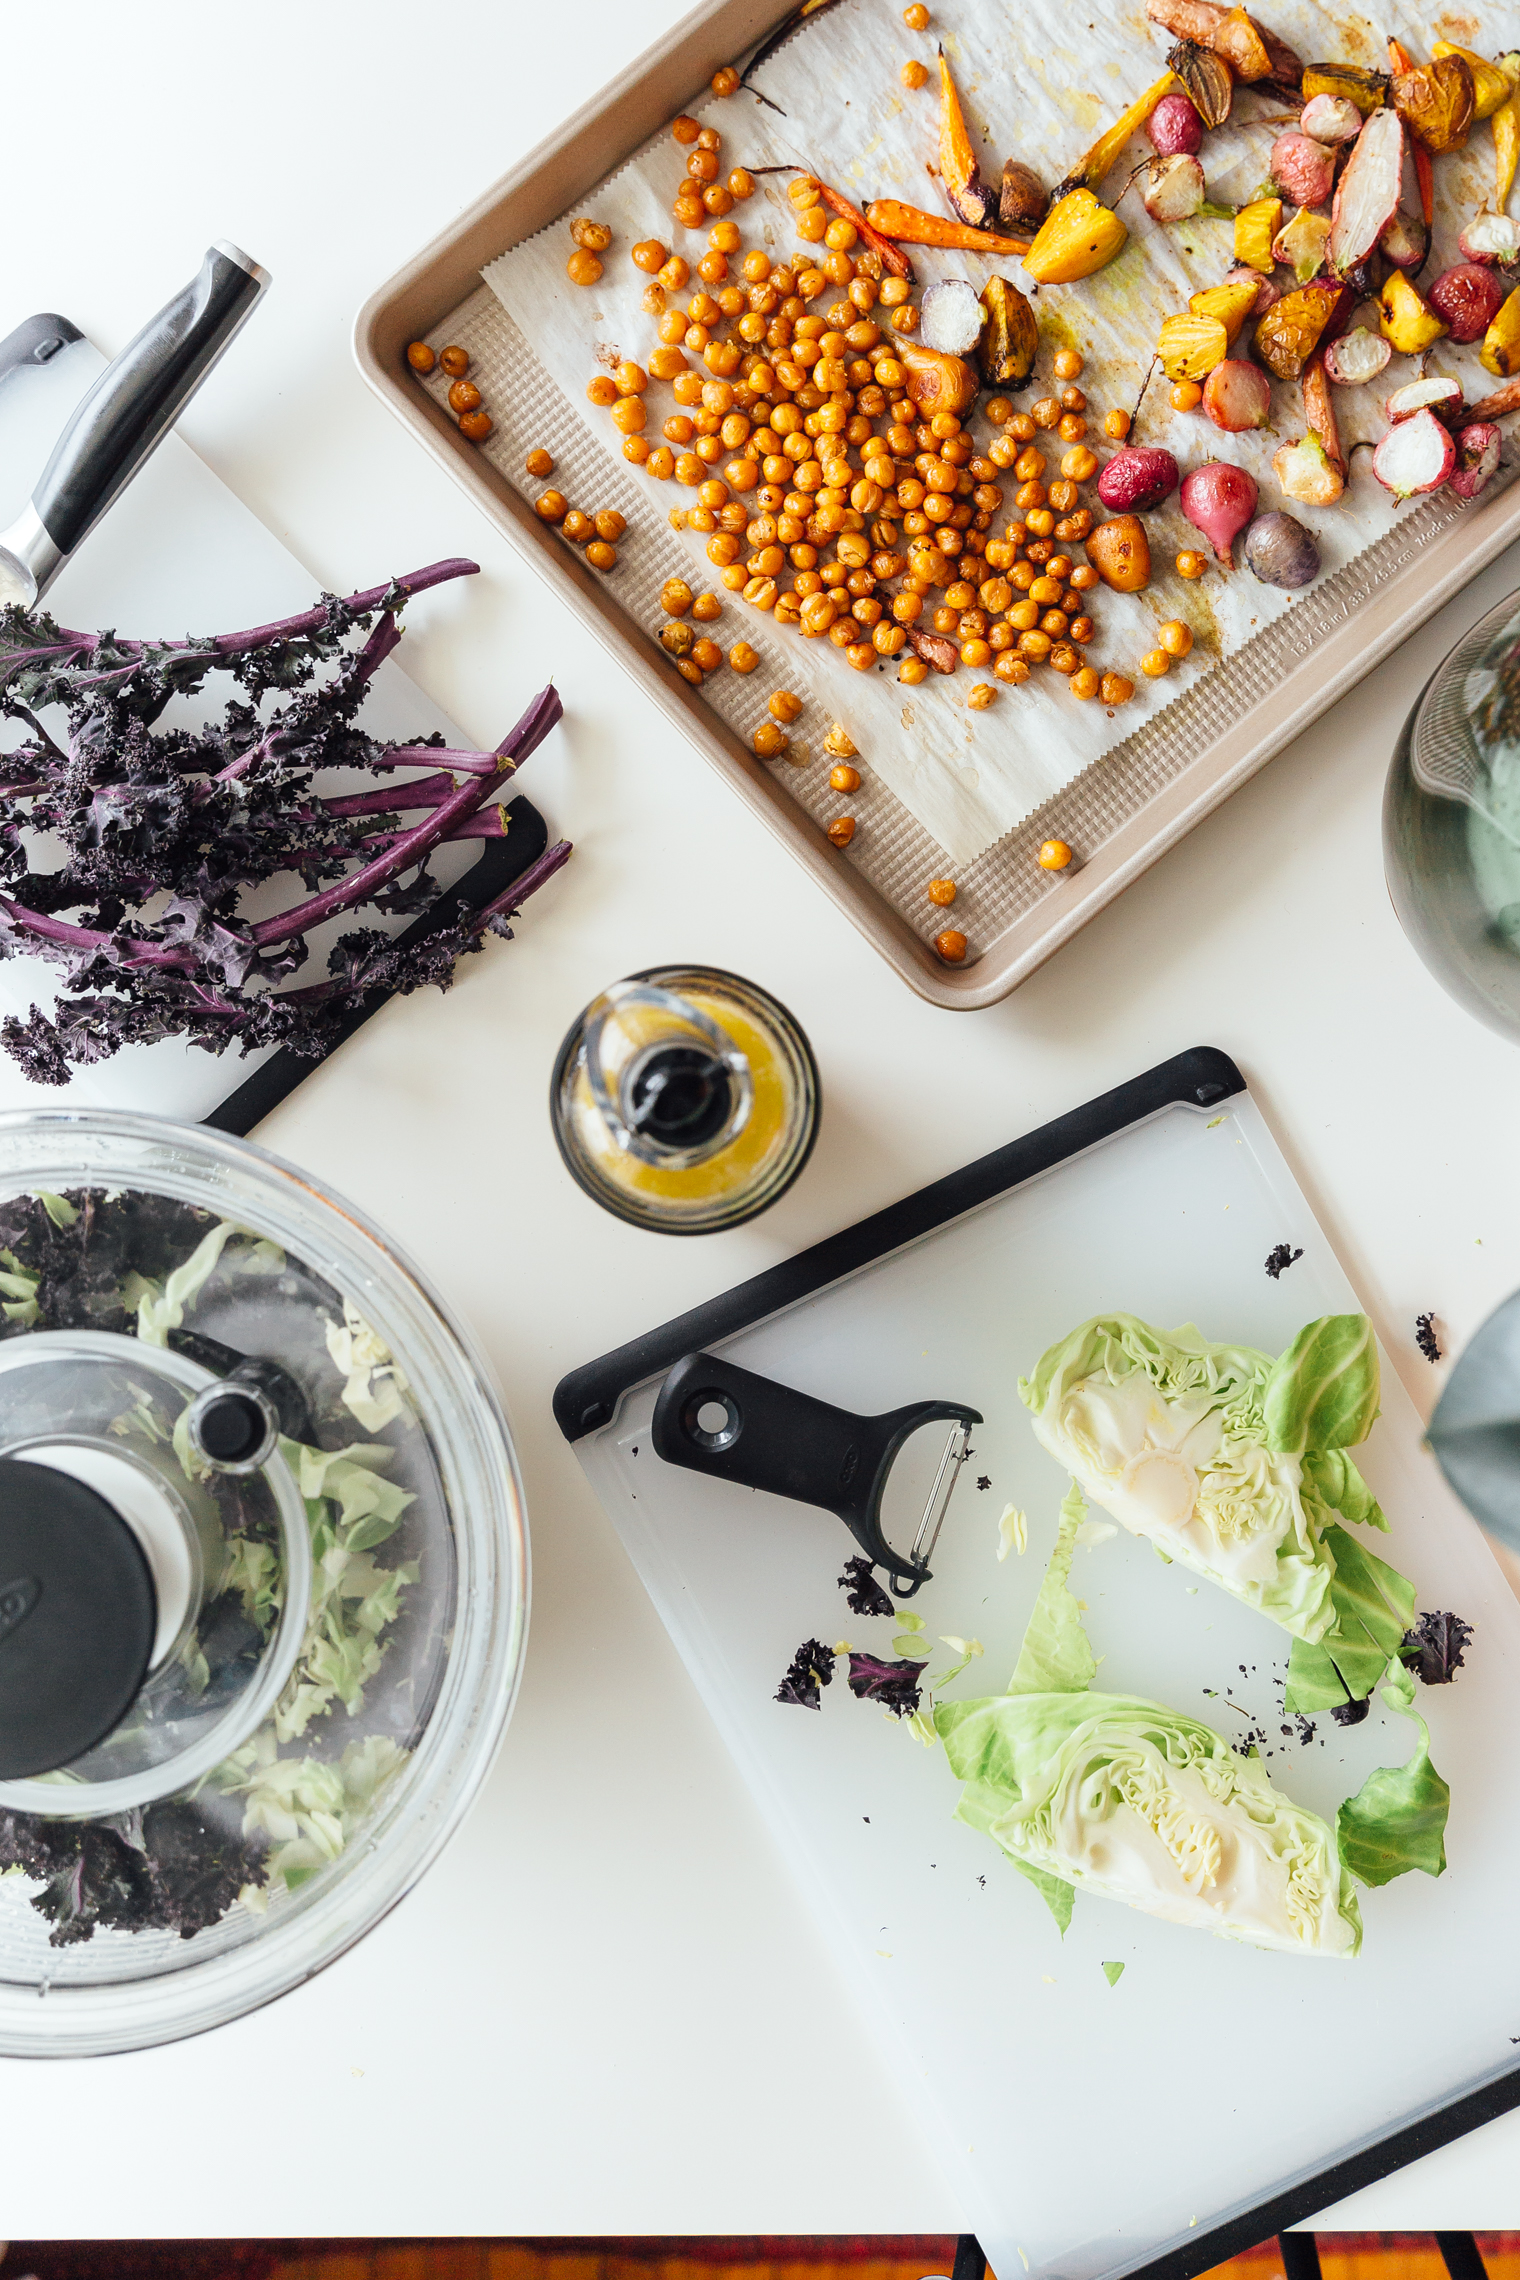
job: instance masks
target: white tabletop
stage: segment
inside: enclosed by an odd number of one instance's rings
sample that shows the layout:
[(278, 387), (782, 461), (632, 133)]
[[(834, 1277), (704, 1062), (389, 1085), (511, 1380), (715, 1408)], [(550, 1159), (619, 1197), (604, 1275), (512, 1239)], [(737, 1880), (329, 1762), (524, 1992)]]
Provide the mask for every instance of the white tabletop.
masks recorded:
[[(550, 1413), (564, 1370), (1192, 1043), (1220, 1045), (1238, 1059), (1417, 1401), (1428, 1407), (1440, 1380), (1413, 1346), (1414, 1315), (1433, 1308), (1455, 1347), (1520, 1280), (1514, 1129), (1520, 1057), (1444, 997), (1400, 934), (1382, 883), (1378, 804), (1394, 733), (1425, 677), (1464, 628), (1520, 581), (1520, 554), (1502, 561), (1000, 1008), (957, 1017), (915, 1000), (360, 384), (347, 347), (354, 310), (379, 281), (669, 24), (669, 0), (583, 0), (577, 9), (416, 10), (389, 0), (266, 0), (256, 9), (81, 0), (61, 36), (56, 10), (15, 11), (7, 26), (6, 170), (14, 189), (0, 331), (34, 309), (59, 309), (113, 353), (226, 234), (273, 270), (276, 287), (180, 431), (327, 586), (343, 590), (456, 551), (475, 555), (483, 576), (410, 612), (404, 661), (465, 728), (494, 740), (552, 671), (567, 719), (523, 784), (579, 851), (505, 944), (468, 963), (453, 994), (394, 1004), (257, 1135), (359, 1201), (417, 1256), (485, 1343), (507, 1393), (529, 1492), (536, 1586), (527, 1679), (499, 1765), (460, 1838), (416, 1893), (351, 1955), (309, 1987), (211, 2038), (122, 2060), (1, 2070), (6, 2227), (14, 2236), (905, 2231), (955, 2230), (960, 2217), (805, 1911)], [(633, 968), (685, 957), (732, 967), (777, 992), (812, 1035), (827, 1099), (818, 1151), (798, 1189), (750, 1229), (693, 1243), (640, 1235), (597, 1212), (561, 1171), (544, 1109), (553, 1050), (594, 990)], [(1320, 2222), (1342, 2228), (1520, 2226), (1520, 2115), (1346, 2202)]]

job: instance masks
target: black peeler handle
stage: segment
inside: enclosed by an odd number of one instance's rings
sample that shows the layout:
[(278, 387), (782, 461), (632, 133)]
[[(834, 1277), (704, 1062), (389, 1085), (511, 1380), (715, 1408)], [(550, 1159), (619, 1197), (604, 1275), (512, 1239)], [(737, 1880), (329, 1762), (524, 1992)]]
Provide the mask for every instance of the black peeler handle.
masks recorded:
[(829, 1510), (844, 1521), (868, 1558), (888, 1575), (899, 1596), (909, 1596), (930, 1576), (928, 1566), (891, 1550), (881, 1533), (880, 1502), (895, 1457), (918, 1427), (940, 1420), (969, 1427), (982, 1421), (981, 1414), (960, 1404), (927, 1399), (878, 1416), (859, 1416), (709, 1354), (693, 1353), (680, 1360), (666, 1376), (654, 1409), (652, 1436), (656, 1453), (666, 1462)]

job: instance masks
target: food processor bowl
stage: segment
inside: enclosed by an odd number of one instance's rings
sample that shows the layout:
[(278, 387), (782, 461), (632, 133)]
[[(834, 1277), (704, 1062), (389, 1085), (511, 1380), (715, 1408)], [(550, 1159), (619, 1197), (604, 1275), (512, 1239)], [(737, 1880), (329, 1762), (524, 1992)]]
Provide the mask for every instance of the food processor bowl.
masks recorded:
[(525, 1650), (528, 1532), (509, 1428), (483, 1361), (420, 1274), (363, 1215), (292, 1166), (239, 1139), (134, 1114), (62, 1109), (0, 1115), (0, 1562), (0, 1907), (0, 2053), (23, 2056), (101, 2055), (169, 2041), (221, 2024), (293, 1988), (350, 1947), (403, 1896), (441, 1850), (482, 1782), (510, 1714)]

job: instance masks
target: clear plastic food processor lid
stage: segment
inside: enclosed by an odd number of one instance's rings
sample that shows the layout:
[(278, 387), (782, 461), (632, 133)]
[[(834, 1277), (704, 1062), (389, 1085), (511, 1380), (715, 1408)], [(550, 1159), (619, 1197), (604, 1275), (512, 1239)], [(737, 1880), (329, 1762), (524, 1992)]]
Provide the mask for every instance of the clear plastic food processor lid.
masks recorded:
[(506, 1423), (479, 1362), (417, 1275), (353, 1210), (247, 1143), (131, 1115), (52, 1112), (0, 1118), (0, 2052), (59, 2056), (134, 2048), (217, 2025), (308, 1977), (367, 1929), (419, 1876), (465, 1809), (505, 1724), (521, 1661), (526, 1605), (526, 1531)]

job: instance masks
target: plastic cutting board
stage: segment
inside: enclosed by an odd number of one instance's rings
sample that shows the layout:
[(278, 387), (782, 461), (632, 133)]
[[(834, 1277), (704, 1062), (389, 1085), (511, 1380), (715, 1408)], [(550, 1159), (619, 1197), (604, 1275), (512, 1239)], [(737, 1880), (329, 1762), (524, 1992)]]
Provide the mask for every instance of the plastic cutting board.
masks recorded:
[[(942, 1756), (835, 1680), (816, 1715), (772, 1700), (790, 1656), (809, 1634), (890, 1654), (891, 1623), (849, 1615), (835, 1579), (855, 1545), (832, 1515), (662, 1464), (649, 1445), (650, 1412), (664, 1369), (698, 1346), (859, 1412), (940, 1396), (983, 1411), (918, 1608), (931, 1632), (979, 1636), (986, 1653), (950, 1691), (955, 1697), (1003, 1690), (1051, 1547), (1066, 1476), (1035, 1442), (1015, 1385), (1049, 1343), (1092, 1314), (1122, 1309), (1277, 1353), (1308, 1318), (1360, 1304), (1232, 1063), (1200, 1048), (579, 1372), (558, 1389), (556, 1412), (764, 1813), (876, 2021), (882, 2056), (916, 2105), (999, 2279), (1101, 2280), (1145, 2266), (1195, 2272), (1519, 2100), (1520, 1612), (1478, 1529), (1444, 1489), (1398, 1377), (1384, 1364), (1382, 1417), (1358, 1457), (1391, 1521), (1378, 1548), (1416, 1581), (1419, 1608), (1454, 1608), (1477, 1626), (1455, 1685), (1420, 1691), (1436, 1763), (1452, 1785), (1447, 1872), (1362, 1893), (1365, 1945), (1356, 1962), (1264, 1953), (1079, 1893), (1064, 1942), (1039, 1897), (987, 1840), (951, 1818), (958, 1788)], [(1097, 1686), (1163, 1700), (1235, 1735), (1264, 1730), (1273, 1780), (1329, 1819), (1375, 1764), (1403, 1762), (1413, 1729), (1381, 1708), (1350, 1730), (1322, 1716), (1307, 1743), (1280, 1729), (1287, 1635), (1122, 1532), (1077, 1550), (1072, 1579), (1100, 1665)], [(997, 1562), (998, 1522), (1008, 1502), (1029, 1513), (1028, 1553)], [(1305, 1254), (1274, 1282), (1263, 1261), (1284, 1240)], [(825, 2069), (812, 2088), (819, 2100), (849, 2094)]]
[[(57, 579), (44, 606), (61, 624), (154, 635), (247, 628), (311, 606), (320, 585), (176, 434), (170, 434)], [(259, 1115), (315, 1065), (272, 1052), (217, 1057), (174, 1041), (123, 1049), (108, 1062), (76, 1072), (66, 1090), (34, 1085), (0, 1053), (0, 1108), (77, 1105), (148, 1111), (195, 1121), (214, 1115), (237, 1087), (278, 1059), (284, 1066), (250, 1106)], [(42, 365), (27, 365), (0, 376), (0, 528), (20, 511), (70, 413), (106, 363), (88, 340), (78, 340)], [(438, 731), (456, 748), (472, 743), (391, 659), (379, 668), (360, 720), (377, 735), (409, 739)], [(0, 1014), (25, 1016), (33, 1001), (51, 1007), (60, 971), (40, 960), (18, 957), (0, 963)], [(503, 865), (500, 887), (543, 848), (543, 821), (527, 801), (519, 800), (502, 854), (522, 858)], [(442, 851), (433, 869), (444, 884), (455, 884), (480, 853), (467, 845)], [(175, 700), (165, 720), (205, 718), (204, 700)], [(310, 937), (316, 954), (355, 922), (345, 917)], [(214, 676), (207, 691), (218, 703), (234, 684)], [(369, 584), (411, 564), (379, 563)], [(246, 1130), (255, 1116), (233, 1117), (229, 1129)], [(281, 885), (274, 908), (289, 900)]]

